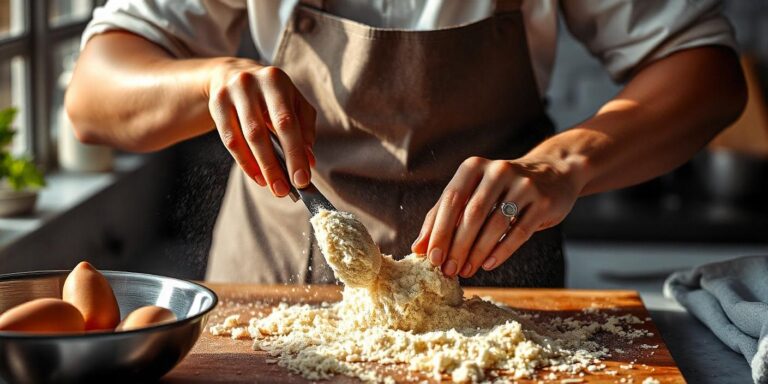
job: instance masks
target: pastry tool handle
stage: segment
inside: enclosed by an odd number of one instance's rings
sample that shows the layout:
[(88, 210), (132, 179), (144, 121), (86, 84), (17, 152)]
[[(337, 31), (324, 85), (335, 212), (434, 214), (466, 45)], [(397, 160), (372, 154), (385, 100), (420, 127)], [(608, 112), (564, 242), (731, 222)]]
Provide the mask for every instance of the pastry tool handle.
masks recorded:
[(295, 202), (301, 199), (311, 214), (315, 215), (320, 209), (337, 210), (320, 191), (311, 182), (303, 188), (299, 189), (294, 187), (290, 180), (288, 169), (286, 162), (284, 153), (277, 137), (270, 131), (269, 134), (277, 159), (287, 178), (290, 190), (288, 196)]

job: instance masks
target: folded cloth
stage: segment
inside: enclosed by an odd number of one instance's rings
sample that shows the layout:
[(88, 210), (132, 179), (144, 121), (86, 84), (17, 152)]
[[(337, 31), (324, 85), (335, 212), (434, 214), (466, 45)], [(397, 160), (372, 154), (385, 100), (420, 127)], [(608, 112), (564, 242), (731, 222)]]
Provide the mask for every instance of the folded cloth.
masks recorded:
[(768, 256), (740, 257), (726, 261), (699, 266), (691, 270), (672, 274), (666, 281), (664, 287), (665, 296), (674, 299), (701, 321), (724, 343), (735, 351), (744, 355), (751, 367), (754, 382), (760, 384), (768, 384), (768, 316)]

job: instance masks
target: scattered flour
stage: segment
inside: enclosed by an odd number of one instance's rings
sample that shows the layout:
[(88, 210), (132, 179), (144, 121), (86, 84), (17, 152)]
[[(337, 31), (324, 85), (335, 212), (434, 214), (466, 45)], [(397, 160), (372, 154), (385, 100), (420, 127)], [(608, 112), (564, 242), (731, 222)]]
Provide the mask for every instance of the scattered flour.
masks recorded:
[(240, 315), (233, 315), (228, 317), (220, 324), (215, 324), (208, 329), (210, 333), (215, 336), (229, 336), (233, 339), (246, 339), (251, 337), (246, 327), (240, 325)]
[[(405, 371), (398, 374), (416, 382), (429, 378), (463, 383), (486, 382), (504, 382), (509, 379), (558, 377), (555, 373), (582, 374), (606, 369), (600, 358), (609, 354), (609, 350), (590, 340), (598, 332), (608, 332), (630, 340), (649, 335), (630, 326), (644, 322), (633, 316), (605, 316), (605, 321), (594, 323), (572, 317), (540, 323), (533, 322), (537, 315), (520, 314), (477, 297), (465, 299), (457, 280), (447, 278), (420, 255), (408, 255), (400, 261), (381, 254), (363, 225), (349, 213), (322, 211), (311, 219), (321, 250), (338, 278), (345, 284), (342, 302), (317, 305), (280, 303), (268, 316), (252, 318), (246, 326), (237, 316), (231, 316), (209, 328), (212, 334), (235, 338), (248, 337), (254, 339), (254, 348), (268, 352), (278, 364), (310, 380), (328, 379), (339, 373), (371, 382), (394, 382), (393, 375), (382, 371), (381, 366), (403, 367)], [(549, 371), (549, 376), (537, 371), (542, 369)]]

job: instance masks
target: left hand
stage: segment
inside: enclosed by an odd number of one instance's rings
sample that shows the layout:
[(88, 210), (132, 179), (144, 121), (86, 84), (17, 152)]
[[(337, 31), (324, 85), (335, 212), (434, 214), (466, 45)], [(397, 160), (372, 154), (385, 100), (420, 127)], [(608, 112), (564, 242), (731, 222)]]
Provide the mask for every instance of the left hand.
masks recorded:
[[(522, 158), (514, 161), (502, 160), (490, 160), (478, 157), (471, 157), (463, 162), (432, 209), (427, 214), (419, 236), (412, 246), (413, 252), (427, 255), (434, 266), (442, 266), (443, 273), (448, 276), (460, 275), (465, 278), (473, 276), (479, 269), (492, 270), (504, 262), (525, 242), (536, 232), (556, 225), (562, 221), (572, 208), (582, 188), (561, 164), (549, 161)], [(491, 212), (495, 205), (508, 201), (516, 203), (519, 209), (517, 217), (513, 223), (497, 209)]]

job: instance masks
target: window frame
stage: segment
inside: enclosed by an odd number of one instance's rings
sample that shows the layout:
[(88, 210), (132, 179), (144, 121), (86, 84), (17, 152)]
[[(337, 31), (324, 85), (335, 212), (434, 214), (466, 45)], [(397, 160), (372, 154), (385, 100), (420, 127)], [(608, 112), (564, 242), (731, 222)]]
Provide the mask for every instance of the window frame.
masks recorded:
[[(0, 58), (9, 59), (21, 55), (25, 64), (25, 77), (24, 81), (25, 94), (24, 107), (29, 110), (22, 115), (26, 116), (26, 125), (29, 129), (27, 147), (31, 149), (29, 154), (39, 166), (46, 170), (56, 167), (56, 162), (51, 134), (51, 115), (52, 99), (56, 85), (53, 72), (55, 48), (65, 40), (80, 37), (90, 21), (90, 16), (83, 20), (50, 27), (49, 18), (49, 0), (12, 0), (11, 5), (24, 6), (24, 31), (18, 35), (0, 38)], [(87, 0), (92, 12), (94, 8), (105, 3), (105, 0)]]

